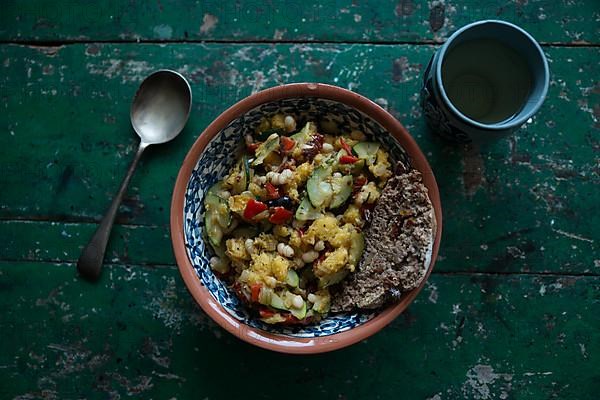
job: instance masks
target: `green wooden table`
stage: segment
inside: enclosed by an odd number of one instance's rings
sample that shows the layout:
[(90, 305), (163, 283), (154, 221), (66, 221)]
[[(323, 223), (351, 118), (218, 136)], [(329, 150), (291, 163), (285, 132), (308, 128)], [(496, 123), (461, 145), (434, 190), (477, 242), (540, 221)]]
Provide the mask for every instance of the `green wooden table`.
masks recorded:
[[(600, 5), (597, 0), (401, 1), (193, 1), (85, 1), (3, 1), (0, 18), (0, 398), (31, 399), (119, 398), (278, 399), (597, 399), (600, 391), (600, 81)], [(183, 156), (207, 124), (231, 104), (257, 90), (294, 81), (320, 81), (348, 88), (375, 100), (405, 124), (428, 157), (439, 183), (444, 211), (444, 235), (436, 268), (426, 287), (410, 308), (380, 334), (350, 348), (320, 356), (296, 357), (267, 352), (241, 342), (211, 322), (188, 295), (174, 262), (168, 230), (170, 195)], [(437, 46), (457, 27), (482, 18), (502, 18), (523, 26), (542, 43), (552, 70), (550, 93), (541, 111), (514, 136), (484, 149), (451, 146), (428, 134), (417, 102), (422, 71)], [(151, 71), (164, 67), (176, 69), (188, 77), (194, 90), (193, 112), (184, 133), (170, 144), (148, 150), (135, 176), (117, 220), (101, 281), (92, 285), (78, 278), (73, 265), (106, 208), (135, 151), (136, 140), (129, 123), (129, 104), (139, 82)]]

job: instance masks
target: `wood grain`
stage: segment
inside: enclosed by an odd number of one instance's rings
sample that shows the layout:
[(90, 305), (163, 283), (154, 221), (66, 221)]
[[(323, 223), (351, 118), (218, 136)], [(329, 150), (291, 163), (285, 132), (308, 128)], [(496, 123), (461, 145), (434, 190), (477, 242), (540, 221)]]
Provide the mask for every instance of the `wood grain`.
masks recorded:
[(418, 43), (443, 41), (453, 31), (473, 21), (485, 19), (503, 19), (520, 25), (542, 42), (567, 43), (576, 45), (597, 44), (600, 37), (598, 25), (599, 10), (596, 0), (513, 0), (490, 1), (424, 0), (386, 0), (374, 2), (341, 0), (324, 0), (316, 1), (284, 0), (256, 1), (252, 0), (226, 1), (209, 0), (184, 2), (174, 0), (146, 1), (103, 1), (102, 6), (91, 9), (87, 2), (75, 0), (63, 1), (61, 7), (48, 0), (21, 1), (9, 0), (3, 8), (0, 27), (0, 40), (11, 41), (201, 41), (289, 41), (306, 42), (323, 41), (346, 42), (405, 42)]
[[(600, 388), (600, 258), (597, 246), (600, 239), (600, 85), (599, 8), (596, 0), (501, 0), (488, 2), (443, 0), (327, 1), (105, 1), (97, 4), (83, 1), (7, 0), (0, 11), (0, 334), (0, 399), (236, 398), (289, 399), (595, 399)], [(436, 270), (412, 306), (380, 334), (347, 349), (314, 357), (290, 357), (253, 348), (217, 327), (192, 301), (173, 262), (168, 227), (170, 197), (175, 177), (185, 153), (207, 124), (229, 106), (253, 92), (281, 83), (318, 80), (348, 88), (375, 100), (406, 125), (430, 161), (441, 190), (445, 229)], [(550, 63), (551, 87), (544, 107), (514, 136), (484, 148), (451, 146), (426, 131), (418, 103), (421, 75), (437, 45), (459, 26), (486, 17), (504, 19), (521, 25), (543, 44)], [(152, 71), (164, 67), (176, 69), (191, 81), (195, 105), (186, 131), (172, 143), (147, 151), (136, 174), (117, 220), (100, 282), (96, 286), (77, 279), (74, 263), (114, 194), (138, 144), (129, 124), (128, 107), (138, 83)]]
[[(177, 45), (67, 45), (51, 51), (23, 46), (1, 46), (0, 106), (7, 112), (0, 114), (0, 123), (9, 129), (0, 138), (0, 148), (9, 149), (0, 160), (2, 187), (11, 187), (0, 197), (0, 218), (92, 224), (100, 219), (114, 194), (134, 152), (137, 140), (129, 124), (128, 108), (136, 86), (148, 72), (163, 67), (173, 67), (191, 79), (195, 105), (187, 128), (174, 142), (147, 151), (134, 178), (117, 222), (133, 225), (167, 227), (169, 202), (175, 177), (186, 152), (203, 128), (228, 106), (256, 90), (291, 81), (322, 81), (353, 89), (380, 103), (405, 124), (429, 159), (441, 190), (445, 227), (438, 266), (441, 270), (503, 272), (556, 272), (572, 274), (598, 274), (598, 236), (600, 194), (596, 188), (600, 180), (598, 164), (600, 93), (597, 78), (599, 48), (546, 48), (553, 74), (549, 96), (541, 111), (514, 136), (484, 148), (461, 148), (444, 143), (426, 131), (418, 103), (421, 74), (435, 48), (431, 46), (309, 45), (277, 45), (187, 44)], [(127, 260), (136, 263), (162, 263), (170, 261), (150, 250), (145, 256), (142, 242), (130, 246), (139, 246)], [(169, 238), (159, 235), (152, 243), (161, 244), (170, 253)], [(76, 233), (88, 233), (91, 228), (83, 226)], [(69, 262), (77, 249), (69, 249)], [(57, 240), (55, 255), (62, 244)]]
[[(193, 303), (174, 268), (154, 269), (136, 266), (108, 266), (98, 285), (90, 284), (75, 278), (73, 264), (0, 263), (0, 286), (3, 294), (0, 298), (0, 324), (3, 328), (3, 339), (0, 343), (0, 364), (3, 379), (10, 385), (0, 385), (0, 397), (5, 398), (115, 398), (119, 397), (152, 398), (279, 398), (283, 386), (289, 399), (391, 399), (404, 392), (408, 398), (481, 399), (594, 398), (600, 372), (597, 360), (600, 349), (600, 317), (596, 310), (600, 300), (600, 277), (582, 277), (470, 275), (434, 275), (426, 288), (409, 309), (387, 328), (367, 341), (334, 353), (309, 357), (292, 357), (265, 351), (241, 342), (218, 327)], [(256, 385), (266, 375), (278, 385)]]

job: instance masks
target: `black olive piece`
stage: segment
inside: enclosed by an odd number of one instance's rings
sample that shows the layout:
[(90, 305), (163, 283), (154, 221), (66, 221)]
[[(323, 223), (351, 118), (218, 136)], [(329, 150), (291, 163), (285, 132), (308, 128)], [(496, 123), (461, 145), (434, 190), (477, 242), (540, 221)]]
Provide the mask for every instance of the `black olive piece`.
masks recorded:
[(283, 196), (276, 199), (268, 200), (266, 203), (268, 207), (283, 207), (287, 209), (291, 209), (293, 204), (292, 205), (292, 200), (287, 196)]

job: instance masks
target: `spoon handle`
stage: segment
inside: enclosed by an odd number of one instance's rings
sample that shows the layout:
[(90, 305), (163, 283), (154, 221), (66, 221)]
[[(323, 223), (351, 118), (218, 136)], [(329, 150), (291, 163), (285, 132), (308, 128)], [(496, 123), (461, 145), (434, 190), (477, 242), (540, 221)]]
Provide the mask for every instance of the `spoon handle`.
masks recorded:
[(130, 180), (134, 172), (140, 158), (148, 144), (141, 142), (134, 158), (120, 187), (109, 208), (91, 239), (83, 250), (80, 256), (77, 264), (77, 268), (81, 276), (91, 281), (95, 281), (99, 278), (104, 257), (108, 241), (117, 212)]

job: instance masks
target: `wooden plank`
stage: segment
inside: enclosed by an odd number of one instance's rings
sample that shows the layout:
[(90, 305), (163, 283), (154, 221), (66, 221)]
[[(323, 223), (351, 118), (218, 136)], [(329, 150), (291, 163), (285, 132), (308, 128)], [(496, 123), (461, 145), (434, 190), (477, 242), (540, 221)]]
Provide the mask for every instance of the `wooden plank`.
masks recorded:
[[(469, 251), (474, 251), (467, 256), (475, 260), (469, 264), (462, 261), (465, 257), (459, 242), (450, 238), (444, 241), (443, 250), (434, 272), (438, 273), (463, 272), (516, 273), (526, 271), (545, 273), (600, 275), (595, 267), (587, 268), (586, 259), (594, 257), (593, 250), (588, 257), (579, 254), (577, 258), (573, 257), (569, 242), (556, 241), (554, 246), (549, 246), (546, 250), (536, 253), (517, 256), (512, 248), (527, 240), (533, 240), (528, 232), (524, 233), (517, 232), (504, 238), (481, 254), (477, 253), (476, 245), (472, 245)], [(76, 262), (84, 245), (96, 229), (96, 224), (35, 221), (0, 221), (0, 260), (12, 261), (59, 262)], [(173, 256), (169, 231), (164, 227), (116, 225), (112, 234), (106, 254), (106, 262), (113, 264), (171, 265), (176, 262)], [(505, 253), (504, 246), (508, 246), (510, 259)]]
[[(268, 399), (281, 398), (281, 387), (285, 387), (287, 399), (347, 399), (390, 399), (402, 394), (411, 398), (490, 399), (595, 398), (600, 370), (600, 316), (596, 310), (600, 300), (600, 277), (578, 277), (470, 275), (433, 275), (430, 284), (405, 313), (376, 336), (350, 348), (324, 355), (294, 358), (261, 350), (242, 343), (215, 325), (193, 302), (173, 268), (155, 270), (136, 266), (108, 268), (97, 285), (76, 280), (73, 265), (43, 265), (32, 263), (0, 263), (0, 325), (3, 335), (0, 345), (0, 397), (5, 398), (115, 398), (119, 397), (155, 398), (235, 398), (251, 397)], [(279, 382), (275, 385), (256, 383), (268, 381)]]
[(64, 1), (60, 3), (44, 0), (24, 2), (9, 0), (4, 4), (0, 27), (0, 41), (144, 41), (148, 40), (169, 41), (211, 40), (226, 41), (280, 41), (409, 42), (441, 41), (458, 28), (473, 21), (484, 19), (504, 19), (520, 25), (542, 42), (579, 43), (598, 43), (599, 33), (598, 22), (599, 12), (596, 0), (562, 1), (540, 0), (504, 0), (492, 2), (447, 0), (443, 1), (408, 0), (388, 0), (375, 2), (274, 0), (267, 2), (247, 0), (228, 2), (213, 0), (183, 3), (175, 0), (163, 0), (155, 2), (137, 1), (124, 2), (115, 0), (104, 1), (102, 7), (90, 8), (89, 3), (82, 1)]
[[(63, 223), (40, 221), (0, 221), (0, 259), (16, 261), (77, 262), (83, 247), (92, 236), (97, 226), (96, 224), (76, 223)], [(106, 254), (106, 262), (124, 264), (130, 263), (141, 264), (171, 264), (175, 263), (172, 251), (169, 230), (163, 227), (116, 225), (113, 230)]]
[[(167, 227), (171, 192), (180, 163), (199, 132), (229, 105), (256, 90), (290, 81), (320, 81), (348, 87), (377, 101), (403, 122), (412, 133), (431, 162), (441, 190), (445, 221), (439, 269), (456, 271), (598, 273), (599, 199), (598, 143), (600, 91), (596, 77), (599, 48), (547, 48), (553, 76), (548, 100), (538, 115), (512, 139), (500, 141), (486, 149), (466, 149), (446, 144), (427, 133), (417, 101), (422, 70), (435, 48), (430, 46), (296, 45), (103, 45), (93, 44), (40, 49), (23, 46), (0, 46), (0, 108), (0, 125), (8, 127), (0, 137), (1, 167), (0, 186), (6, 189), (0, 198), (0, 218), (51, 221), (98, 222), (117, 188), (135, 149), (136, 139), (129, 125), (128, 109), (131, 98), (142, 77), (156, 68), (174, 67), (190, 78), (194, 92), (194, 110), (186, 130), (172, 143), (148, 151), (134, 177), (118, 223)], [(166, 262), (162, 255), (140, 251), (129, 262)], [(169, 240), (158, 235), (151, 243), (160, 243), (170, 252)], [(62, 251), (58, 239), (50, 260)], [(81, 233), (86, 236), (91, 227), (83, 227)], [(117, 250), (119, 261), (124, 254)]]

